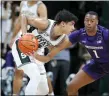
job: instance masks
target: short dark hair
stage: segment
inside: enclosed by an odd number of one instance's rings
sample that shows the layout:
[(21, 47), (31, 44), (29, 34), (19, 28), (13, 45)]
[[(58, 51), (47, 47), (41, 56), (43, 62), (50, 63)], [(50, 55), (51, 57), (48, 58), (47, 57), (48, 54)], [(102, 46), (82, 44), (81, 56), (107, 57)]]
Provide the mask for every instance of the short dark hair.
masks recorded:
[(63, 21), (67, 23), (68, 22), (73, 21), (77, 22), (78, 20), (78, 18), (72, 13), (64, 9), (60, 11), (56, 14), (55, 18), (56, 24), (59, 24)]
[(98, 18), (96, 19), (99, 19), (99, 17), (97, 13), (98, 12), (90, 11), (88, 12), (87, 12), (85, 16), (88, 14), (93, 15), (94, 15)]

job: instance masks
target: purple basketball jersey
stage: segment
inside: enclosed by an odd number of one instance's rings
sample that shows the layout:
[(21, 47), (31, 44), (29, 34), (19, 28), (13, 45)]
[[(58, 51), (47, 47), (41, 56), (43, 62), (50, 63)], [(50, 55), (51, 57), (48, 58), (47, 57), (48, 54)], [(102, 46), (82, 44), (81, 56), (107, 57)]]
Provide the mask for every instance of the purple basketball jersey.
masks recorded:
[(109, 61), (109, 30), (99, 25), (97, 27), (98, 31), (97, 29), (97, 34), (94, 36), (88, 36), (86, 32), (85, 28), (83, 28), (74, 32), (73, 32), (69, 35), (69, 39), (72, 44), (79, 42), (85, 46), (85, 47), (88, 51), (94, 60), (99, 63), (108, 63)]

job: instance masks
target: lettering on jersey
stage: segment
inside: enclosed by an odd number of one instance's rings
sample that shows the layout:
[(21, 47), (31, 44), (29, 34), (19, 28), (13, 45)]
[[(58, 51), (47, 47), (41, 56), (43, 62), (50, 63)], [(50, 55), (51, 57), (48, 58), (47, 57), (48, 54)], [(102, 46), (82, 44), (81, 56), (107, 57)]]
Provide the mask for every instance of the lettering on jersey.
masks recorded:
[(97, 44), (102, 43), (102, 41), (100, 39), (98, 42), (97, 40)]
[(39, 48), (43, 47), (47, 47), (52, 44), (40, 35), (35, 36), (37, 37), (39, 44)]
[(95, 47), (97, 46), (89, 46), (85, 45), (86, 48), (89, 49), (103, 49), (103, 46)]
[(21, 59), (20, 60), (22, 64), (26, 63), (31, 62), (31, 61), (29, 57), (30, 56), (27, 56), (20, 51), (18, 47), (18, 40), (16, 40), (16, 46), (19, 57), (17, 57)]
[(81, 41), (83, 44), (87, 42), (84, 40)]

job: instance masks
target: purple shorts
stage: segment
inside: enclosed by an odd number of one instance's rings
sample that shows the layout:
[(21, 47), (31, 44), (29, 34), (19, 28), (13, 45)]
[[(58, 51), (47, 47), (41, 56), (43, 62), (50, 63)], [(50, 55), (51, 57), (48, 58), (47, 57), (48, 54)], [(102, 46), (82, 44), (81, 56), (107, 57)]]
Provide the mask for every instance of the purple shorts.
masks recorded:
[(96, 62), (92, 59), (93, 60), (89, 60), (91, 61), (82, 68), (84, 72), (85, 72), (89, 75), (94, 79), (96, 80), (100, 78), (109, 73), (109, 63), (100, 63)]
[(6, 61), (3, 67), (4, 68), (8, 67), (12, 67), (15, 68), (15, 65), (13, 57), (11, 51), (9, 51), (6, 56)]

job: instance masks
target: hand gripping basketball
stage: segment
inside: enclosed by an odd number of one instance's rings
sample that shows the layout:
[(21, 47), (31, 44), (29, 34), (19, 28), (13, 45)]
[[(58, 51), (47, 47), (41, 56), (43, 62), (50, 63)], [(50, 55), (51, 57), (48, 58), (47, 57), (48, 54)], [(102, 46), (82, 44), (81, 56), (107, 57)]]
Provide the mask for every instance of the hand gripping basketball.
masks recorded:
[(31, 33), (27, 33), (21, 37), (18, 42), (18, 47), (21, 52), (25, 54), (28, 53), (32, 53), (33, 51), (37, 51), (38, 47), (38, 39)]

